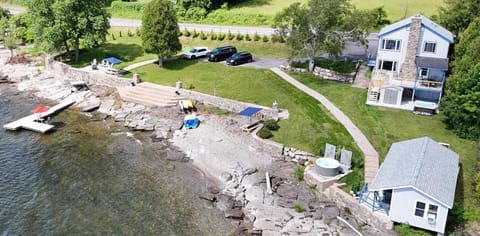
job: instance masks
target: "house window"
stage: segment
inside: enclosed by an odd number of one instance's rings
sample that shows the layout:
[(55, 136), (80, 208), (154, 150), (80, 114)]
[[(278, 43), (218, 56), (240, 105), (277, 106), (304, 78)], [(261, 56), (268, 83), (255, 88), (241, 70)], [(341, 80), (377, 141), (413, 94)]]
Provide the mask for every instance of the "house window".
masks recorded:
[(426, 203), (421, 202), (417, 202), (416, 205), (415, 212), (415, 216), (424, 217), (425, 210), (426, 204)]
[(385, 50), (400, 51), (400, 47), (401, 41), (399, 40), (384, 39), (383, 41), (382, 39), (382, 49)]
[(432, 222), (436, 221), (437, 217), (438, 207), (437, 205), (429, 205), (429, 207), (427, 215), (429, 221), (434, 221)]
[(397, 71), (397, 62), (395, 61), (386, 61), (380, 60), (379, 62), (378, 69), (382, 70), (393, 71)]
[(432, 42), (425, 42), (424, 47), (424, 52), (435, 53), (436, 49), (436, 43)]
[(428, 68), (421, 68), (420, 71), (420, 76), (423, 78), (427, 78), (428, 76), (428, 70), (429, 72)]

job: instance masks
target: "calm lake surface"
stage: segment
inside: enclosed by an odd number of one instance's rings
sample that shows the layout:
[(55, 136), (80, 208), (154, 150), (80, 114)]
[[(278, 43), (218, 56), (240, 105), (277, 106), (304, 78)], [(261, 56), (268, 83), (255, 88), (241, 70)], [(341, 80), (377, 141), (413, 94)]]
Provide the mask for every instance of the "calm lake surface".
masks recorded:
[[(135, 138), (127, 137), (124, 129), (103, 121), (93, 121), (83, 114), (68, 109), (52, 119), (51, 123), (59, 127), (51, 134), (40, 134), (29, 131), (10, 132), (0, 128), (0, 235), (232, 235), (236, 227), (235, 222), (225, 219), (222, 213), (206, 201), (199, 199), (198, 194), (205, 190), (207, 183), (189, 164), (173, 163), (164, 160), (164, 152), (148, 144), (148, 138), (136, 133)], [(0, 84), (0, 126), (29, 114), (30, 110), (41, 104)]]

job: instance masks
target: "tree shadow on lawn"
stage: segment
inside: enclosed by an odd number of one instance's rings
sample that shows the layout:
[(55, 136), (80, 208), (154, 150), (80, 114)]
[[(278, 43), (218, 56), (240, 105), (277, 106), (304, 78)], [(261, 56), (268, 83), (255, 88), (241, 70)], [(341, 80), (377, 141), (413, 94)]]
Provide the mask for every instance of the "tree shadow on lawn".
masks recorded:
[(137, 58), (145, 55), (142, 47), (136, 44), (118, 44), (106, 43), (96, 48), (90, 49), (84, 49), (80, 50), (80, 59), (76, 62), (68, 63), (75, 67), (84, 67), (90, 65), (94, 58), (97, 60), (97, 63), (100, 63), (103, 58), (111, 57), (115, 57), (125, 62), (129, 62), (133, 61)]
[(186, 68), (187, 67), (194, 65), (198, 63), (203, 63), (197, 59), (191, 60), (180, 58), (181, 59), (165, 60), (163, 64), (163, 68), (169, 70), (182, 70)]

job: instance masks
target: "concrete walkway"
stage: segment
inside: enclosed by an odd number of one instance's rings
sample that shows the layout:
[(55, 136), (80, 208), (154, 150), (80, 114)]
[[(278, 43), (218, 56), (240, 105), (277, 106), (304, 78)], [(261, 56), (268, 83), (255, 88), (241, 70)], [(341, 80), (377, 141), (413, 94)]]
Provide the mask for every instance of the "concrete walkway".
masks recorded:
[(306, 86), (296, 80), (278, 68), (271, 68), (271, 70), (283, 79), (304, 92), (311, 96), (317, 100), (345, 127), (352, 137), (360, 149), (363, 153), (365, 157), (365, 162), (364, 166), (365, 172), (364, 178), (366, 183), (371, 183), (373, 180), (378, 170), (379, 166), (379, 155), (365, 136), (359, 129), (345, 114), (326, 98), (321, 94)]
[(131, 71), (133, 69), (144, 66), (150, 64), (152, 64), (158, 61), (158, 59), (154, 59), (150, 60), (144, 61), (130, 65), (122, 69), (126, 71)]

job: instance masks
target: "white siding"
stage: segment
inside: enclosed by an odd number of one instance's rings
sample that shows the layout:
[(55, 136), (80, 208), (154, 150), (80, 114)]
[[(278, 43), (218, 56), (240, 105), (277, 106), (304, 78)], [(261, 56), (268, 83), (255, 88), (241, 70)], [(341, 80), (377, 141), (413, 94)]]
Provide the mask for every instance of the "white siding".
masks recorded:
[[(430, 30), (424, 27), (422, 27), (422, 31), (420, 39), (421, 42), (417, 50), (417, 55), (424, 57), (446, 58), (447, 58), (448, 54), (449, 44), (446, 40)], [(423, 51), (425, 43), (426, 42), (435, 42), (436, 44), (436, 49), (435, 53), (425, 52)]]
[[(445, 226), (448, 213), (448, 208), (447, 208), (436, 201), (410, 187), (406, 188), (398, 189), (393, 190), (390, 209), (389, 216), (391, 220), (400, 223), (405, 223), (417, 227), (441, 233), (444, 233)], [(437, 221), (431, 225), (428, 221), (426, 214), (429, 204), (433, 204), (438, 206)], [(427, 204), (425, 214), (423, 218), (414, 215), (417, 200), (423, 202)]]
[[(401, 70), (400, 69), (401, 64), (404, 60), (406, 52), (406, 49), (408, 41), (408, 34), (407, 27), (404, 27), (400, 29), (395, 31), (394, 31), (379, 38), (379, 43), (377, 55), (377, 65), (380, 60), (397, 61), (398, 63), (397, 71)], [(382, 48), (382, 40), (385, 39), (400, 40), (401, 44), (400, 51), (396, 51), (384, 50)]]

